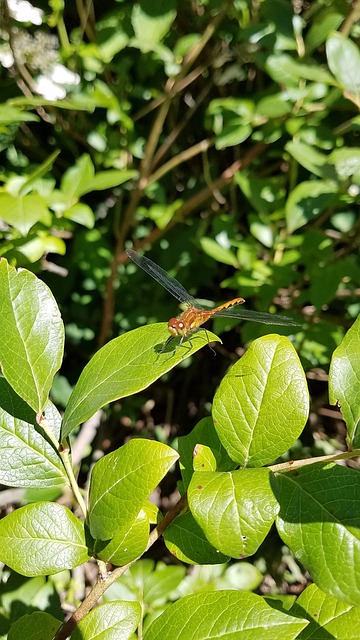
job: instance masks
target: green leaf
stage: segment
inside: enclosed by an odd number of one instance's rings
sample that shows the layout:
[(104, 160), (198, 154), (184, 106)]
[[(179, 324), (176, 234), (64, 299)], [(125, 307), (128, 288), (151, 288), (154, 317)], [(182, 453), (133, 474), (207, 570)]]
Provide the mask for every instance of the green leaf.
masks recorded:
[(153, 605), (156, 603), (168, 601), (170, 593), (179, 587), (185, 576), (187, 570), (182, 566), (169, 566), (162, 562), (158, 562), (154, 570), (154, 563), (142, 560), (130, 569), (132, 580), (137, 591), (142, 599), (147, 603)]
[(32, 273), (26, 270), (17, 271), (7, 263), (5, 259), (0, 259), (0, 362), (4, 376), (20, 397), (27, 402), (36, 413), (41, 412), (45, 406), (55, 373), (60, 367), (63, 353), (64, 331), (58, 307), (54, 298), (47, 286)]
[(286, 143), (285, 148), (294, 159), (307, 170), (322, 178), (336, 181), (337, 177), (336, 172), (333, 166), (328, 164), (328, 160), (326, 155), (320, 152), (314, 147), (302, 142), (291, 142)]
[(202, 529), (210, 543), (224, 554), (236, 558), (243, 558), (254, 554), (267, 535), (279, 509), (270, 484), (270, 471), (266, 469), (244, 469), (230, 472), (195, 472), (188, 488), (188, 497), (189, 507), (196, 521)]
[(71, 640), (126, 640), (131, 639), (141, 619), (141, 607), (139, 603), (135, 602), (112, 602), (97, 607), (85, 616), (77, 625), (76, 629), (71, 635)]
[(23, 195), (33, 184), (52, 169), (54, 162), (60, 153), (60, 150), (56, 150), (39, 166), (36, 169), (26, 180), (23, 184), (19, 191), (19, 195)]
[(206, 336), (212, 341), (220, 339), (209, 332), (200, 332), (191, 337), (192, 349), (189, 349), (189, 343), (185, 341), (181, 348), (176, 348), (179, 340), (173, 340), (164, 351), (160, 352), (167, 338), (166, 324), (158, 323), (138, 328), (112, 340), (98, 351), (83, 370), (70, 398), (63, 418), (63, 439), (67, 436), (73, 429), (93, 415), (96, 411), (107, 403), (143, 390), (162, 375), (170, 370), (185, 358), (193, 354), (208, 343)]
[(329, 7), (321, 10), (317, 15), (315, 20), (310, 24), (310, 27), (305, 36), (305, 42), (307, 54), (309, 54), (326, 40), (327, 36), (338, 28), (344, 20), (343, 14), (334, 12), (334, 8)]
[(178, 442), (178, 449), (180, 456), (180, 468), (185, 490), (191, 479), (194, 469), (193, 459), (196, 445), (201, 444), (210, 448), (217, 461), (217, 471), (228, 471), (236, 468), (237, 464), (229, 457), (227, 452), (220, 441), (211, 418), (207, 417), (202, 419), (188, 435), (179, 437)]
[(211, 238), (205, 237), (200, 238), (200, 244), (205, 254), (206, 254), (218, 262), (236, 267), (238, 267), (238, 262), (236, 257), (233, 253), (230, 248), (225, 248), (220, 245), (216, 241)]
[(326, 466), (316, 463), (286, 474), (279, 474), (276, 479), (277, 496), (280, 506), (280, 510), (277, 520), (277, 526), (280, 536), (297, 558), (309, 571), (313, 581), (324, 591), (334, 597), (354, 605), (360, 606), (360, 475), (359, 471), (332, 464)]
[(95, 175), (91, 183), (89, 191), (110, 189), (118, 186), (138, 176), (138, 172), (135, 170), (120, 169), (122, 170), (111, 170), (99, 172)]
[(42, 236), (32, 237), (29, 241), (24, 243), (17, 247), (18, 251), (26, 257), (30, 263), (34, 263), (42, 258), (46, 253), (53, 253), (61, 255), (65, 255), (66, 251), (66, 246), (63, 240), (50, 235), (40, 235)]
[(163, 443), (141, 439), (135, 439), (129, 441), (122, 447), (100, 459), (93, 467), (90, 483), (88, 521), (91, 534), (94, 538), (106, 540), (115, 535), (119, 528), (124, 529), (127, 525), (131, 525), (140, 512), (142, 505), (178, 458), (178, 453)]
[(359, 99), (360, 95), (360, 53), (359, 49), (354, 42), (344, 35), (338, 32), (330, 35), (326, 43), (326, 51), (329, 67), (339, 84), (343, 87), (344, 91)]
[(43, 611), (34, 611), (33, 613), (24, 615), (12, 624), (8, 634), (8, 640), (52, 640), (56, 634), (62, 623), (53, 616)]
[(69, 207), (76, 203), (79, 197), (88, 191), (95, 174), (94, 167), (89, 154), (85, 154), (79, 158), (74, 166), (69, 168), (64, 175), (61, 182), (61, 191), (66, 194)]
[(229, 590), (216, 592), (194, 594), (182, 598), (166, 609), (164, 613), (155, 620), (147, 630), (144, 636), (144, 640), (162, 640), (169, 637), (168, 633), (171, 628), (171, 640), (207, 640), (211, 638), (219, 638), (238, 640), (273, 640), (277, 638), (284, 640), (293, 640), (298, 636), (299, 632), (307, 626), (308, 621), (274, 609), (260, 596), (250, 593)]
[(354, 448), (360, 447), (360, 362), (359, 355), (360, 351), (360, 315), (346, 334), (342, 342), (334, 351), (330, 366), (329, 377), (329, 398), (331, 404), (339, 403), (343, 417), (346, 423), (351, 443)]
[(15, 228), (22, 236), (26, 236), (31, 228), (38, 222), (42, 221), (46, 226), (50, 226), (51, 222), (51, 216), (44, 199), (38, 195), (15, 196), (7, 193), (0, 193), (0, 217), (7, 223)]
[(71, 207), (63, 212), (63, 218), (69, 219), (90, 229), (94, 227), (95, 220), (94, 215), (90, 207), (83, 203), (76, 203)]
[(161, 0), (141, 0), (133, 6), (131, 21), (135, 34), (138, 39), (145, 47), (161, 43), (165, 36), (169, 31), (176, 16), (176, 4), (175, 0), (169, 0), (165, 3)]
[(58, 454), (41, 433), (40, 428), (26, 422), (17, 419), (0, 408), (0, 482), (4, 485), (18, 487), (30, 487), (49, 488), (63, 486), (67, 481), (65, 470)]
[(299, 640), (320, 640), (327, 637), (332, 640), (357, 640), (360, 636), (360, 623), (359, 608), (340, 601), (328, 595), (319, 589), (317, 585), (311, 584), (302, 592), (296, 602), (289, 611), (295, 615), (300, 615), (308, 619), (310, 623), (298, 636)]
[(32, 424), (36, 424), (36, 413), (29, 406), (14, 390), (4, 377), (0, 376), (0, 407), (11, 416), (18, 419)]
[(339, 199), (337, 195), (338, 189), (337, 185), (322, 181), (304, 181), (296, 186), (289, 196), (286, 203), (285, 209), (288, 232), (290, 233), (303, 226), (337, 203)]
[(40, 118), (36, 115), (31, 113), (27, 113), (25, 110), (10, 106), (7, 104), (2, 104), (0, 107), (0, 124), (6, 125), (14, 123), (18, 123), (20, 124), (24, 122), (31, 121), (38, 122)]
[(319, 65), (315, 66), (308, 64), (302, 64), (297, 62), (290, 56), (286, 54), (275, 54), (268, 57), (265, 66), (266, 70), (275, 81), (283, 85), (297, 86), (299, 79), (322, 83), (330, 85), (334, 84), (332, 76)]
[(344, 180), (347, 181), (350, 177), (358, 184), (360, 184), (360, 147), (343, 147), (340, 149), (335, 149), (328, 157), (328, 162), (334, 165), (337, 174), (340, 180)]
[(0, 520), (0, 560), (17, 572), (27, 576), (51, 575), (60, 571), (76, 567), (89, 559), (88, 551), (85, 541), (84, 525), (67, 507), (51, 502), (29, 504), (14, 511)]
[(276, 335), (268, 335), (254, 341), (246, 353), (231, 369), (223, 379), (215, 396), (213, 406), (213, 417), (216, 430), (221, 441), (231, 458), (243, 466), (256, 466), (268, 464), (281, 455), (295, 442), (306, 424), (309, 408), (309, 402), (306, 378), (295, 350), (287, 338)]
[(150, 528), (148, 518), (145, 511), (141, 510), (139, 514), (133, 519), (132, 523), (126, 525), (123, 529), (117, 530), (113, 538), (109, 541), (96, 540), (94, 550), (97, 557), (116, 566), (122, 566), (132, 561), (141, 555), (146, 549), (148, 542)]
[(194, 449), (193, 456), (194, 471), (216, 471), (217, 467), (217, 462), (216, 457), (210, 448), (206, 446), (201, 444), (197, 444)]
[(210, 544), (203, 531), (189, 511), (178, 516), (166, 529), (163, 535), (166, 546), (170, 552), (180, 561), (190, 564), (206, 565), (224, 563), (229, 560), (229, 556), (224, 555)]

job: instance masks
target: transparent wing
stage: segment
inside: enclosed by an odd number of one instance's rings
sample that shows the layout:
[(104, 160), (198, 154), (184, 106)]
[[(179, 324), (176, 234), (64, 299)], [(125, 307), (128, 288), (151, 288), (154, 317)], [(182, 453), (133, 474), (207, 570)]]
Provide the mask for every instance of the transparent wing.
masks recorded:
[(151, 260), (133, 250), (127, 250), (127, 253), (131, 260), (159, 283), (178, 300), (192, 306), (202, 309), (201, 305), (196, 301), (176, 279), (172, 277), (163, 269)]
[(266, 324), (280, 325), (287, 326), (301, 326), (298, 322), (286, 316), (279, 315), (253, 311), (251, 310), (247, 310), (243, 308), (238, 309), (234, 308), (214, 313), (214, 317), (225, 317), (236, 318), (245, 320), (249, 321), (258, 322)]

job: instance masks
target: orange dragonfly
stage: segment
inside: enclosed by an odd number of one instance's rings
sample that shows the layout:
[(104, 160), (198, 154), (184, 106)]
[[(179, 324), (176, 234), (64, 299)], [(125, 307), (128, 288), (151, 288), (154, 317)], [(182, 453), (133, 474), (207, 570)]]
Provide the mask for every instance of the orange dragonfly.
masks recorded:
[(194, 297), (190, 295), (182, 285), (159, 266), (147, 257), (141, 255), (133, 250), (127, 250), (127, 254), (133, 262), (151, 276), (179, 301), (185, 304), (187, 308), (176, 318), (171, 318), (168, 322), (168, 329), (170, 337), (164, 346), (174, 337), (180, 337), (179, 347), (185, 339), (191, 343), (189, 336), (193, 333), (199, 330), (206, 321), (213, 317), (228, 317), (269, 324), (288, 326), (298, 326), (298, 323), (291, 318), (274, 314), (265, 313), (244, 309), (236, 309), (237, 306), (242, 304), (246, 301), (242, 297), (235, 298), (209, 310), (205, 309)]

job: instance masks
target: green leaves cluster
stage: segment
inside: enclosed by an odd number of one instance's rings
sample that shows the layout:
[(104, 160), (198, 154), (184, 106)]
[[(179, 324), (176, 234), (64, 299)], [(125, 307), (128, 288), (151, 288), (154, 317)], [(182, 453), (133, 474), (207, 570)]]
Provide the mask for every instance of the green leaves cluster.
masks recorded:
[[(84, 40), (77, 29), (67, 35), (61, 3), (50, 3), (44, 25), (58, 28), (62, 59), (81, 73), (79, 84), (64, 101), (50, 102), (38, 97), (18, 96), (30, 69), (14, 64), (0, 106), (1, 149), (0, 226), (0, 274), (0, 479), (3, 486), (24, 488), (26, 504), (0, 520), (0, 560), (30, 580), (16, 583), (22, 576), (12, 573), (2, 598), (0, 636), (15, 640), (49, 640), (61, 634), (62, 611), (53, 606), (56, 579), (95, 556), (102, 577), (83, 605), (85, 614), (76, 629), (68, 628), (74, 640), (133, 638), (136, 628), (146, 640), (167, 636), (197, 640), (210, 637), (359, 638), (359, 471), (335, 463), (359, 454), (360, 382), (359, 266), (357, 252), (360, 150), (354, 137), (359, 125), (359, 55), (356, 9), (341, 1), (334, 6), (321, 0), (299, 9), (285, 0), (226, 3), (216, 0), (188, 3), (123, 0), (107, 12), (99, 7)], [(105, 404), (140, 392), (217, 336), (198, 332), (189, 346), (161, 348), (167, 336), (165, 325), (155, 323), (122, 334), (97, 352), (81, 372), (62, 416), (48, 397), (64, 353), (64, 329), (58, 306), (49, 289), (29, 271), (16, 271), (10, 264), (49, 268), (48, 255), (64, 256), (56, 267), (70, 274), (65, 287), (59, 286), (69, 337), (98, 331), (96, 312), (90, 320), (86, 304), (97, 310), (104, 291), (114, 290), (125, 239), (131, 234), (142, 246), (162, 237), (173, 265), (176, 254), (192, 289), (210, 282), (216, 263), (236, 268), (222, 286), (256, 298), (253, 304), (261, 310), (284, 303), (300, 320), (304, 306), (309, 320), (292, 340), (273, 334), (256, 339), (221, 381), (213, 401), (212, 414), (179, 441), (178, 451), (160, 442), (136, 438), (97, 461), (92, 470), (85, 502), (71, 465), (70, 442), (83, 423)], [(300, 436), (308, 417), (309, 401), (305, 375), (295, 348), (306, 367), (330, 364), (329, 402), (339, 404), (347, 427), (349, 451), (319, 459), (290, 461), (288, 452)], [(254, 555), (273, 528), (315, 582), (298, 597), (279, 603), (239, 589), (259, 586), (259, 574), (240, 582), (243, 559)], [(136, 562), (160, 534), (177, 561), (207, 566), (209, 572), (230, 559), (238, 560), (210, 585), (184, 581), (184, 567)], [(142, 316), (162, 317), (151, 289), (139, 312), (136, 287), (126, 290), (126, 276), (120, 305), (104, 313), (127, 330)], [(179, 459), (181, 503), (165, 519), (148, 498)], [(241, 330), (244, 344), (261, 334), (260, 328), (246, 323)], [(114, 598), (89, 611), (113, 580)], [(16, 25), (0, 27), (2, 43), (10, 42)], [(127, 582), (114, 581), (131, 564)], [(68, 256), (66, 239), (74, 236), (73, 255)], [(67, 506), (50, 500), (64, 492)], [(69, 487), (79, 505), (70, 510)], [(78, 274), (82, 275), (82, 285), (69, 292)], [(106, 576), (103, 562), (119, 567)], [(31, 603), (19, 611), (18, 600)], [(231, 197), (222, 196), (230, 185)]]
[[(310, 589), (320, 608), (332, 610), (334, 600), (350, 619), (359, 605), (360, 521), (355, 507), (360, 500), (358, 471), (335, 465), (336, 455), (324, 461), (309, 460), (264, 467), (285, 454), (302, 432), (308, 416), (309, 402), (305, 376), (296, 352), (288, 339), (274, 334), (256, 340), (224, 378), (214, 398), (212, 416), (200, 422), (191, 434), (180, 439), (178, 452), (163, 443), (138, 438), (101, 458), (92, 469), (85, 520), (80, 519), (65, 506), (51, 501), (36, 501), (14, 511), (0, 521), (0, 560), (24, 576), (45, 576), (76, 567), (94, 555), (97, 559), (121, 567), (138, 560), (151, 543), (150, 524), (158, 522), (170, 553), (187, 563), (211, 565), (254, 555), (275, 523), (282, 539), (308, 570), (317, 586)], [(154, 380), (206, 344), (205, 334), (197, 333), (191, 347), (159, 349), (165, 336), (163, 324), (143, 327), (111, 341), (94, 355), (73, 390), (59, 432), (60, 416), (48, 398), (51, 383), (63, 353), (63, 328), (56, 302), (45, 284), (25, 270), (18, 272), (1, 259), (0, 280), (3, 304), (0, 316), (3, 337), (0, 348), (3, 376), (0, 380), (0, 478), (5, 485), (32, 488), (70, 485), (78, 495), (66, 448), (67, 436), (105, 403), (145, 388)], [(201, 638), (211, 632), (222, 636), (229, 620), (236, 635), (267, 627), (269, 639), (275, 632), (292, 639), (314, 623), (314, 611), (308, 614), (307, 589), (291, 610), (279, 610), (260, 596), (226, 590), (186, 596), (164, 611), (147, 629), (145, 639), (158, 638), (170, 624), (175, 637), (181, 638), (186, 624), (188, 638), (199, 638), (198, 625), (202, 621)], [(360, 318), (334, 354), (330, 381), (332, 396), (344, 402), (344, 418), (349, 421), (349, 443), (358, 439), (360, 383), (359, 359), (353, 356), (360, 350)], [(92, 638), (106, 628), (108, 637), (130, 637), (140, 620), (141, 605), (120, 600), (101, 606), (85, 616), (72, 637)], [(162, 528), (161, 515), (148, 502), (148, 498), (179, 457), (182, 476), (181, 491), (188, 495), (181, 512)], [(20, 617), (10, 628), (13, 640), (25, 633), (36, 639), (40, 620), (45, 638), (52, 638), (60, 622), (43, 611)], [(331, 614), (331, 625), (337, 626), (336, 616)], [(324, 627), (330, 622), (326, 613)]]

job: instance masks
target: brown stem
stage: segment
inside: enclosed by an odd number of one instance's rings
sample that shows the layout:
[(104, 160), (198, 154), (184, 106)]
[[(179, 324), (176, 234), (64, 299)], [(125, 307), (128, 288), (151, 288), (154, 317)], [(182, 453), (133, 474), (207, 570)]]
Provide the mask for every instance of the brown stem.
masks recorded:
[(360, 0), (356, 0), (356, 1), (353, 5), (352, 9), (343, 23), (340, 29), (340, 31), (343, 35), (348, 36), (351, 30), (353, 25), (360, 19)]
[(153, 160), (152, 169), (156, 166), (174, 143), (193, 116), (196, 111), (209, 94), (212, 85), (209, 81), (202, 90), (194, 103), (186, 112), (184, 116), (182, 121), (180, 121), (178, 125), (174, 127), (158, 150), (154, 156)]
[[(104, 579), (99, 578), (89, 594), (74, 613), (58, 632), (54, 640), (66, 640), (74, 630), (80, 621), (96, 604), (106, 590), (130, 567), (140, 559), (137, 558), (125, 565), (117, 568), (113, 571)], [(163, 520), (159, 524), (150, 534), (147, 546), (144, 553), (155, 543), (170, 524), (187, 505), (187, 498), (185, 493), (180, 499), (173, 509), (167, 513)]]
[(200, 153), (202, 153), (208, 149), (215, 143), (215, 139), (211, 140), (210, 139), (206, 139), (201, 141), (189, 148), (181, 152), (177, 155), (171, 158), (168, 162), (164, 164), (148, 178), (147, 184), (150, 184), (158, 180), (170, 171), (182, 163), (187, 161)]

